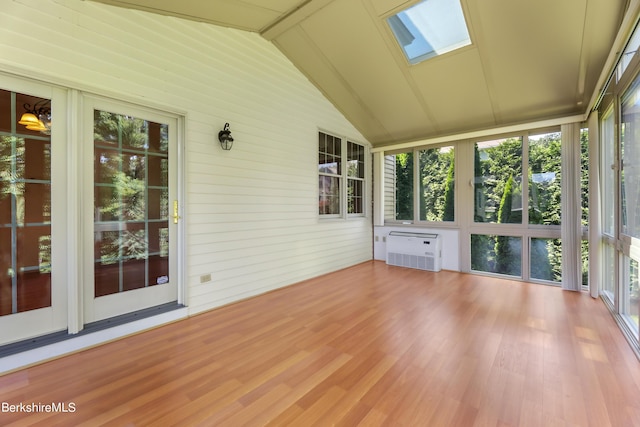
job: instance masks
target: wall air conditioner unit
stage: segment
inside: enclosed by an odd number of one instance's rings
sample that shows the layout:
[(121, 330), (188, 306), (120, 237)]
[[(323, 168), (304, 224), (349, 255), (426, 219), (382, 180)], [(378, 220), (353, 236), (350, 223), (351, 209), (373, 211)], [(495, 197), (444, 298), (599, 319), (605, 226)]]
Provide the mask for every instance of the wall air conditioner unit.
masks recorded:
[(441, 270), (441, 240), (438, 234), (393, 231), (388, 234), (386, 245), (386, 263), (389, 265), (399, 266), (437, 272)]

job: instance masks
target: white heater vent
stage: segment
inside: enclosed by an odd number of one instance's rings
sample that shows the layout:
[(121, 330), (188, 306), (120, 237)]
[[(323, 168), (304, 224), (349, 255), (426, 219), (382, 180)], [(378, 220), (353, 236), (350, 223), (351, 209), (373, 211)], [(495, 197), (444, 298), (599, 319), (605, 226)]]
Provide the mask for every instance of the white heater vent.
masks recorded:
[(391, 232), (387, 238), (387, 255), (386, 262), (390, 265), (412, 268), (431, 271), (441, 271), (441, 240), (437, 234), (401, 232)]

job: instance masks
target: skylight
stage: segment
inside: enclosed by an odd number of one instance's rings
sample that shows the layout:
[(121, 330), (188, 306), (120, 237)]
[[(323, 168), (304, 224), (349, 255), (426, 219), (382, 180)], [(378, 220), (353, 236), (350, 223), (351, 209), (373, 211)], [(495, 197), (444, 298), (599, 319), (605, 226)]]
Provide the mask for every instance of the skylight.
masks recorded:
[(440, 55), (471, 44), (465, 20), (459, 0), (424, 0), (399, 13), (388, 18), (387, 21), (410, 63), (415, 64), (432, 57)]

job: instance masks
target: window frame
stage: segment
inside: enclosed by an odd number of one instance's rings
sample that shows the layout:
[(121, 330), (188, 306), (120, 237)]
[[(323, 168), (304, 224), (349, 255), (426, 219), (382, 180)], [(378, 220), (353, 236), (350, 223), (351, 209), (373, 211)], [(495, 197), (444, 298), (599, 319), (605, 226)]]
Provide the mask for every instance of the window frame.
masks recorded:
[[(413, 215), (412, 219), (396, 219), (397, 209), (393, 211), (394, 219), (390, 215), (392, 203), (395, 207), (397, 193), (395, 185), (389, 177), (395, 173), (386, 163), (383, 167), (381, 178), (385, 184), (383, 205), (385, 209), (383, 226), (397, 227), (409, 226), (436, 229), (455, 229), (460, 231), (460, 246), (462, 250), (460, 261), (463, 270), (476, 274), (503, 277), (504, 275), (471, 269), (471, 249), (469, 245), (472, 234), (514, 237), (520, 237), (522, 246), (521, 254), (522, 260), (522, 268), (520, 277), (508, 276), (514, 279), (559, 286), (560, 282), (531, 277), (531, 256), (536, 254), (532, 249), (534, 243), (542, 239), (561, 239), (562, 224), (534, 224), (529, 222), (530, 185), (527, 177), (531, 168), (529, 156), (532, 137), (541, 135), (558, 133), (562, 138), (560, 125), (527, 129), (517, 132), (489, 135), (478, 138), (469, 138), (434, 144), (416, 146), (409, 148), (384, 151), (384, 157), (405, 153), (413, 155), (412, 165), (413, 169), (412, 209)], [(511, 138), (518, 138), (522, 140), (522, 180), (523, 217), (521, 223), (505, 223), (473, 222), (473, 206), (466, 201), (473, 197), (474, 163), (473, 146), (478, 142)], [(421, 150), (452, 146), (455, 151), (454, 163), (455, 189), (454, 193), (455, 207), (454, 221), (429, 221), (420, 219), (420, 185), (421, 175), (419, 170)], [(560, 173), (564, 172), (561, 165)], [(390, 186), (394, 185), (392, 192)]]
[[(407, 6), (396, 12), (389, 14), (385, 19), (389, 31), (406, 61), (410, 65), (416, 65), (420, 63), (473, 45), (468, 23), (462, 4), (458, 1), (451, 2), (445, 1), (434, 1), (420, 0), (411, 3)], [(435, 41), (444, 43), (430, 46)], [(430, 33), (429, 36), (425, 36), (425, 32)]]
[[(511, 237), (521, 237), (521, 267), (520, 276), (506, 276), (530, 282), (558, 286), (562, 283), (530, 277), (531, 271), (532, 239), (561, 239), (561, 230), (562, 224), (531, 224), (529, 219), (530, 187), (528, 178), (522, 178), (521, 186), (522, 200), (522, 219), (520, 223), (474, 222), (472, 217), (466, 231), (468, 234)], [(528, 177), (530, 168), (530, 137), (553, 133), (562, 133), (559, 125), (547, 128), (538, 128), (514, 133), (483, 137), (481, 141), (476, 138), (469, 141), (471, 152), (475, 143), (484, 141), (517, 138), (522, 138), (522, 177)], [(486, 271), (475, 270), (471, 268), (471, 245), (467, 246), (469, 261), (469, 271), (475, 274), (504, 277), (504, 275)], [(473, 175), (473, 170), (465, 171)]]
[[(367, 217), (369, 210), (367, 206), (370, 199), (368, 194), (369, 182), (369, 151), (370, 147), (366, 144), (359, 142), (355, 139), (344, 136), (340, 136), (336, 133), (328, 131), (319, 128), (317, 132), (318, 141), (317, 154), (318, 158), (317, 162), (318, 166), (318, 205), (317, 212), (318, 218), (322, 220), (333, 219), (342, 219)], [(321, 192), (321, 181), (322, 177), (337, 178), (338, 186), (338, 213), (321, 213), (320, 204), (323, 200)], [(353, 196), (349, 196), (349, 186), (350, 182), (361, 182), (361, 212), (349, 213), (350, 201)], [(323, 135), (326, 137), (330, 137), (340, 142), (340, 153), (330, 153), (321, 150), (320, 142)], [(338, 159), (338, 164), (337, 171), (334, 173), (321, 170), (322, 163), (319, 156), (333, 154)], [(350, 157), (352, 153), (348, 148), (354, 145), (361, 147), (362, 161), (359, 156), (355, 159)], [(357, 163), (358, 176), (349, 176), (349, 164), (355, 160)]]
[(624, 163), (623, 147), (632, 140), (624, 141), (624, 124), (623, 111), (625, 98), (630, 90), (640, 81), (640, 52), (636, 49), (640, 32), (640, 27), (636, 27), (629, 36), (625, 46), (612, 69), (610, 75), (594, 108), (598, 111), (600, 170), (600, 192), (608, 198), (602, 197), (599, 207), (603, 225), (596, 242), (601, 247), (600, 266), (600, 277), (596, 278), (600, 283), (599, 294), (610, 310), (619, 327), (637, 356), (640, 357), (640, 324), (638, 318), (638, 306), (631, 307), (631, 270), (634, 270), (636, 301), (637, 305), (637, 266), (640, 261), (640, 239), (629, 234), (624, 228), (624, 212), (623, 185)]
[[(385, 157), (395, 155), (407, 153), (412, 155), (412, 215), (411, 219), (397, 219), (394, 211), (394, 218), (391, 219), (385, 216), (384, 221), (385, 225), (410, 225), (427, 227), (448, 228), (459, 228), (461, 215), (458, 211), (459, 204), (458, 203), (459, 143), (462, 141), (453, 141), (444, 143), (421, 146), (404, 150), (395, 150), (383, 153)], [(420, 194), (421, 190), (420, 157), (420, 152), (425, 150), (440, 149), (450, 147), (454, 152), (454, 217), (453, 221), (432, 221), (420, 218), (421, 204)], [(383, 179), (386, 185), (386, 172), (383, 177)], [(394, 186), (394, 207), (396, 190)], [(385, 196), (389, 190), (385, 188)]]

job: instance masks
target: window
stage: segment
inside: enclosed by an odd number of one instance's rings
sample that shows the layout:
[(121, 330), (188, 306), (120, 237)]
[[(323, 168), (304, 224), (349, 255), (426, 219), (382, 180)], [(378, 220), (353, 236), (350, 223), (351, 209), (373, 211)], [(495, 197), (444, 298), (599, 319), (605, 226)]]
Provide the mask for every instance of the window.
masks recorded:
[(474, 145), (474, 174), (475, 192), (474, 221), (478, 223), (522, 223), (522, 160), (523, 142), (522, 137), (512, 138), (479, 142)]
[(422, 222), (453, 222), (455, 218), (455, 149), (453, 145), (440, 147), (414, 150), (409, 152), (387, 155), (385, 159), (385, 221)]
[(640, 47), (640, 32), (637, 27), (634, 31), (631, 37), (627, 43), (618, 63), (616, 70), (616, 80), (619, 81), (629, 65), (630, 65), (631, 61)]
[(437, 148), (420, 150), (418, 153), (419, 163), (420, 185), (420, 213), (419, 220), (424, 221), (445, 221), (449, 222), (454, 221), (455, 213), (454, 209), (455, 181), (455, 165), (454, 160), (455, 154), (453, 145)]
[(324, 215), (336, 215), (340, 214), (340, 182), (342, 165), (341, 148), (341, 139), (325, 134), (321, 132), (319, 135), (319, 214)]
[(620, 311), (629, 325), (636, 339), (636, 341), (639, 337), (640, 290), (639, 283), (640, 245), (639, 241), (640, 237), (640, 137), (638, 131), (640, 124), (640, 114), (637, 109), (640, 104), (640, 77), (635, 77), (631, 86), (624, 92), (621, 102), (620, 150), (621, 166), (619, 174), (620, 196), (620, 215), (621, 219), (619, 239), (624, 242), (621, 256), (622, 260), (622, 269), (619, 279), (622, 286), (620, 304)]
[(562, 258), (562, 251), (560, 239), (541, 238), (531, 238), (530, 245), (530, 277), (534, 279), (555, 282), (561, 282), (562, 278), (562, 268), (561, 264)]
[(513, 236), (472, 234), (471, 239), (472, 269), (476, 271), (494, 273), (520, 277), (522, 273), (521, 263), (522, 255), (522, 238)]
[(561, 214), (561, 139), (558, 133), (529, 136), (529, 224), (559, 225)]
[(637, 109), (640, 104), (640, 79), (636, 79), (633, 85), (625, 94), (622, 101), (621, 155), (622, 159), (621, 178), (622, 194), (622, 232), (628, 236), (640, 239), (640, 138), (637, 133), (640, 128), (640, 114)]
[[(327, 217), (331, 216), (364, 215), (365, 211), (365, 146), (349, 141), (345, 144), (341, 138), (327, 134), (319, 131), (318, 167), (319, 177), (319, 205), (318, 209), (319, 215)], [(344, 181), (346, 176), (346, 186)], [(346, 200), (346, 204), (341, 201)]]
[(425, 0), (401, 12), (388, 18), (387, 21), (396, 39), (410, 63), (415, 64), (425, 60), (471, 44), (462, 9), (459, 1), (443, 0)]
[(471, 270), (476, 271), (500, 274), (547, 282), (558, 283), (562, 280), (561, 262), (562, 256), (560, 235), (561, 205), (561, 134), (557, 132), (523, 135), (474, 143), (474, 163), (473, 170), (474, 194), (473, 223), (470, 240)]
[(347, 181), (348, 185), (347, 190), (347, 205), (349, 214), (360, 214), (364, 213), (364, 179), (365, 175), (364, 156), (364, 146), (347, 141)]
[(408, 152), (385, 156), (385, 220), (396, 221), (413, 221), (414, 216), (413, 212), (414, 190), (414, 176), (413, 172), (414, 166), (414, 157), (413, 152)]
[[(497, 274), (550, 284), (560, 284), (562, 280), (562, 260), (564, 256), (561, 239), (562, 159), (562, 135), (560, 127), (550, 127), (504, 137), (498, 136), (484, 140), (470, 140), (386, 154), (384, 165), (384, 218), (387, 225), (411, 224), (417, 226), (440, 228), (459, 228), (465, 248), (461, 250), (462, 270), (481, 273)], [(583, 172), (582, 181), (582, 218), (586, 226), (588, 210), (587, 163), (588, 133), (583, 129), (580, 134), (580, 145), (571, 145), (575, 150), (581, 149)], [(583, 258), (583, 284), (588, 278), (588, 246), (584, 242), (581, 247)], [(464, 185), (455, 186), (456, 179)]]

